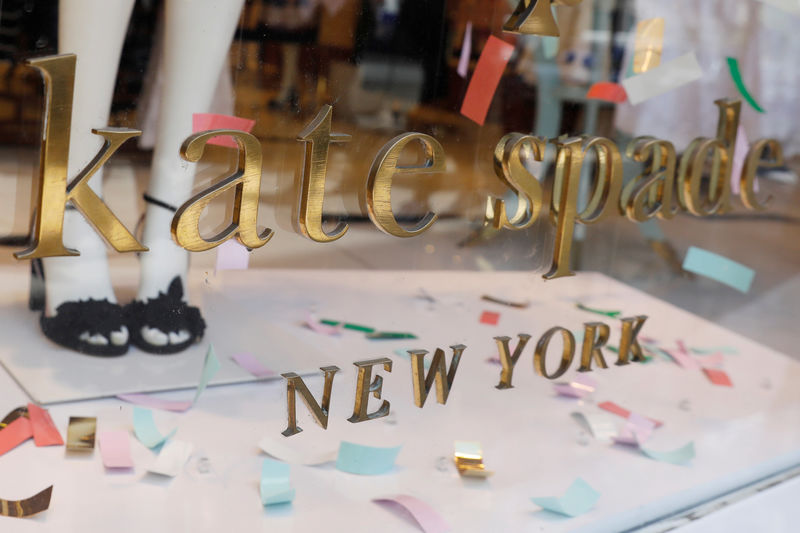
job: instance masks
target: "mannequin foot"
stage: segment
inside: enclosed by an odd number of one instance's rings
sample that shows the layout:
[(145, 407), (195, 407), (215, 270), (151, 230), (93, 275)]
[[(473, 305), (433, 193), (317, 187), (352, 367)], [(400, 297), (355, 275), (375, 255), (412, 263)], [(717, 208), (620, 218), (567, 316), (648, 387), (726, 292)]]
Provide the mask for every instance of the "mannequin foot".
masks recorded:
[(124, 311), (131, 333), (131, 343), (143, 351), (156, 354), (172, 354), (182, 351), (202, 339), (205, 329), (205, 322), (198, 308), (187, 304), (183, 299), (184, 292), (180, 277), (176, 276), (171, 282), (166, 293), (160, 292), (157, 297), (142, 301), (136, 300), (125, 306)]
[(42, 314), (40, 324), (44, 335), (57, 344), (84, 354), (107, 357), (123, 355), (127, 352), (129, 345), (129, 333), (122, 307), (104, 300), (87, 300), (62, 303), (57, 309), (55, 315), (49, 317)]

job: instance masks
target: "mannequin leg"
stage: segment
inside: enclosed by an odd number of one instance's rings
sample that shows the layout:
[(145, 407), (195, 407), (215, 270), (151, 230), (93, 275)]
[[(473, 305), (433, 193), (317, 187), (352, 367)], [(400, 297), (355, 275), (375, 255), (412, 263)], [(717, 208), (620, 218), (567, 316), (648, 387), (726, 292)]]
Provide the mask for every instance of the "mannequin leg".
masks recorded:
[(281, 48), (282, 63), (280, 87), (278, 97), (270, 102), (271, 108), (282, 108), (288, 104), (295, 111), (298, 105), (298, 73), (300, 52), (300, 48), (299, 44), (293, 43), (282, 43)]
[(172, 241), (170, 227), (174, 212), (163, 204), (177, 208), (191, 196), (196, 166), (183, 161), (179, 154), (181, 144), (192, 132), (192, 114), (208, 111), (226, 59), (244, 0), (167, 0), (165, 7), (165, 28), (163, 64), (164, 80), (150, 180), (147, 191), (149, 199), (146, 211), (143, 243), (150, 251), (141, 255), (141, 276), (137, 300), (130, 305), (131, 315), (138, 318), (132, 321), (132, 342), (142, 349), (157, 353), (172, 353), (183, 349), (202, 335), (204, 325), (197, 309), (185, 304), (186, 275), (188, 268), (188, 253)]
[[(59, 7), (59, 53), (76, 53), (77, 58), (69, 152), (68, 179), (73, 178), (88, 164), (103, 144), (100, 137), (91, 133), (91, 129), (107, 126), (118, 65), (127, 26), (134, 0), (61, 0)], [(103, 240), (76, 209), (67, 209), (64, 216), (63, 240), (67, 247), (77, 249), (81, 256), (44, 258), (46, 307), (42, 325), (45, 332), (52, 339), (71, 348), (87, 351), (73, 343), (78, 340), (98, 348), (93, 355), (103, 355), (103, 347), (109, 348), (107, 355), (124, 353), (128, 343), (128, 332), (124, 325), (121, 312), (105, 306), (100, 314), (119, 315), (117, 322), (92, 331), (69, 331), (75, 324), (69, 314), (92, 315), (86, 306), (96, 304), (79, 302), (89, 300), (104, 301), (118, 309), (109, 274), (106, 246)], [(90, 186), (98, 195), (102, 194), (102, 167), (90, 180)]]

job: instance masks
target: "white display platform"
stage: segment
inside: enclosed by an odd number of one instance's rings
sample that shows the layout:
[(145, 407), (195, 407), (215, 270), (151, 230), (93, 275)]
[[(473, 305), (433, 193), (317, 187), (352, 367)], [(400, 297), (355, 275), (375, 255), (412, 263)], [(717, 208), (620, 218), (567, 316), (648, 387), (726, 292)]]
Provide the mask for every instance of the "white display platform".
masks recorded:
[[(292, 505), (263, 508), (257, 493), (262, 455), (256, 445), (265, 434), (280, 439), (286, 424), (286, 384), (280, 380), (210, 388), (187, 414), (155, 412), (156, 422), (164, 432), (177, 425), (176, 438), (195, 444), (195, 455), (178, 477), (171, 479), (145, 474), (155, 455), (131, 437), (135, 468), (132, 473), (106, 473), (98, 451), (84, 456), (67, 455), (62, 447), (36, 448), (30, 441), (0, 458), (0, 498), (25, 498), (54, 483), (51, 509), (32, 520), (0, 519), (0, 531), (99, 531), (357, 531), (416, 532), (419, 528), (372, 502), (371, 498), (407, 493), (430, 503), (458, 532), (513, 531), (624, 531), (714, 497), (800, 463), (800, 363), (597, 273), (546, 282), (538, 275), (522, 273), (308, 271), (254, 271), (227, 273), (212, 290), (236, 303), (237, 312), (209, 326), (213, 328), (246, 320), (275, 328), (313, 345), (326, 363), (342, 367), (334, 381), (328, 431), (319, 428), (298, 401), (298, 421), (305, 431), (284, 441), (321, 451), (337, 447), (341, 439), (368, 445), (403, 445), (393, 472), (378, 476), (358, 476), (339, 471), (332, 465), (291, 467), (291, 481), (298, 494)], [(740, 353), (725, 356), (724, 367), (735, 387), (713, 386), (700, 371), (689, 371), (663, 360), (592, 372), (600, 385), (591, 400), (582, 402), (554, 396), (552, 383), (533, 373), (532, 356), (535, 339), (555, 324), (577, 331), (583, 322), (602, 321), (612, 324), (611, 345), (619, 342), (618, 321), (576, 309), (575, 301), (599, 308), (623, 310), (623, 316), (649, 315), (642, 333), (667, 345), (681, 338), (689, 347), (732, 346)], [(657, 462), (636, 451), (597, 440), (584, 441), (570, 412), (602, 413), (594, 403), (608, 400), (665, 423), (647, 444), (654, 450), (671, 450), (693, 440), (698, 454), (688, 467)], [(409, 361), (393, 353), (398, 348), (446, 349), (457, 342), (467, 345), (447, 405), (439, 405), (432, 395), (422, 410), (414, 406)], [(356, 373), (352, 362), (385, 356), (394, 360), (393, 372), (378, 371), (383, 377), (383, 397), (392, 403), (390, 417), (358, 424), (346, 421), (352, 412)], [(51, 406), (51, 416), (64, 435), (69, 416), (98, 416), (98, 430), (131, 427), (131, 407), (115, 398)], [(389, 330), (416, 332), (418, 340), (371, 341), (350, 330), (338, 338), (318, 335), (297, 325), (311, 306), (320, 315)], [(571, 520), (539, 509), (529, 497), (561, 495), (576, 477), (581, 477), (602, 494), (594, 510)], [(496, 390), (501, 368), (485, 360), (496, 353), (494, 336), (527, 333), (534, 337), (516, 367), (513, 390)], [(453, 440), (480, 440), (486, 466), (496, 474), (487, 480), (461, 479), (452, 463)], [(0, 372), (0, 404), (6, 411), (28, 400), (8, 375)], [(528, 309), (516, 309), (479, 300), (481, 294), (532, 302)], [(496, 327), (478, 323), (484, 309), (502, 314)], [(294, 353), (279, 363), (281, 371), (303, 366)], [(305, 380), (318, 399), (323, 379), (311, 376)], [(203, 474), (196, 468), (199, 457), (207, 457), (212, 471)], [(416, 296), (421, 287), (437, 300), (434, 304)], [(269, 336), (266, 332), (258, 356), (270, 352)], [(184, 392), (162, 395), (171, 399), (187, 396)]]

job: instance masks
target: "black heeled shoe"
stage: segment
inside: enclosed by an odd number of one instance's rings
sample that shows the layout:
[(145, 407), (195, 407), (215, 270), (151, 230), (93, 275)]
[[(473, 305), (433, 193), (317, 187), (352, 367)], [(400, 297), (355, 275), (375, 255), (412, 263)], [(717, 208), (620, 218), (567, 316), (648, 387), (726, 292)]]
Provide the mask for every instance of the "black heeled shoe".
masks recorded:
[[(127, 332), (127, 322), (121, 306), (111, 303), (106, 299), (100, 300), (91, 299), (65, 302), (56, 307), (56, 314), (51, 317), (45, 316), (45, 289), (43, 264), (40, 259), (33, 259), (31, 263), (31, 283), (29, 301), (29, 309), (36, 311), (41, 311), (40, 324), (43, 334), (49, 339), (59, 345), (83, 354), (101, 357), (114, 357), (124, 355), (129, 349), (129, 333), (124, 343), (114, 343), (114, 333)], [(98, 335), (102, 338), (91, 343), (91, 339)]]
[[(147, 300), (146, 302), (134, 301), (124, 306), (123, 311), (126, 317), (129, 331), (131, 344), (146, 352), (156, 354), (173, 354), (184, 350), (193, 344), (200, 341), (204, 334), (206, 324), (198, 308), (187, 304), (183, 299), (184, 292), (180, 277), (176, 276), (171, 282), (166, 293), (160, 292), (157, 298)], [(165, 345), (152, 344), (143, 337), (141, 330), (145, 327), (156, 329), (167, 335), (168, 341)], [(169, 333), (177, 334), (181, 331), (186, 331), (189, 335), (187, 340), (175, 343), (169, 342)]]

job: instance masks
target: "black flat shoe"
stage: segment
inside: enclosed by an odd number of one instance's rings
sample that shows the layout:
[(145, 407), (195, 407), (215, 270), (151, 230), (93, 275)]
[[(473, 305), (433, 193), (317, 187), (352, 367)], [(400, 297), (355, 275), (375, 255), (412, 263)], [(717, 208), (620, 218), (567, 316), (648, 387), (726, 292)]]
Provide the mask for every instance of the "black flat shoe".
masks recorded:
[[(172, 354), (180, 352), (202, 339), (206, 327), (205, 322), (198, 308), (187, 304), (183, 299), (184, 293), (180, 277), (176, 276), (170, 283), (167, 293), (159, 292), (158, 297), (144, 302), (136, 300), (124, 306), (123, 311), (127, 320), (131, 344), (146, 352), (156, 354)], [(167, 342), (163, 344), (154, 344), (143, 338), (142, 329), (146, 327), (158, 330), (167, 335)], [(177, 342), (171, 342), (169, 334), (180, 335), (181, 330), (188, 333), (188, 339)]]
[(129, 345), (129, 335), (125, 335), (125, 343), (119, 343), (119, 336), (113, 333), (128, 333), (122, 307), (107, 300), (88, 300), (65, 302), (58, 306), (55, 316), (47, 317), (43, 312), (40, 319), (41, 329), (47, 338), (62, 346), (87, 355), (106, 357), (121, 356), (127, 352)]

